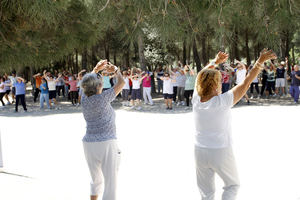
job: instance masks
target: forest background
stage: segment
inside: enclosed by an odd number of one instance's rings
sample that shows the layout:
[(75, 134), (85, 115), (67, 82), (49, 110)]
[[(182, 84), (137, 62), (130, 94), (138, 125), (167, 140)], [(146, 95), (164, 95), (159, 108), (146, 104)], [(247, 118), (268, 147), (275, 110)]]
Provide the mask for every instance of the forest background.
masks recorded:
[(190, 64), (200, 70), (220, 49), (230, 54), (231, 62), (235, 59), (242, 60), (249, 65), (257, 59), (261, 50), (266, 47), (273, 49), (281, 60), (289, 58), (290, 63), (298, 63), (300, 52), (300, 1), (296, 0), (0, 0), (0, 74), (5, 72), (10, 73), (13, 69), (27, 77), (46, 69), (50, 71), (59, 70), (66, 70), (76, 73), (83, 69), (91, 70), (100, 59), (107, 59), (124, 69), (131, 67), (154, 70), (159, 66), (174, 65), (179, 61), (185, 64)]

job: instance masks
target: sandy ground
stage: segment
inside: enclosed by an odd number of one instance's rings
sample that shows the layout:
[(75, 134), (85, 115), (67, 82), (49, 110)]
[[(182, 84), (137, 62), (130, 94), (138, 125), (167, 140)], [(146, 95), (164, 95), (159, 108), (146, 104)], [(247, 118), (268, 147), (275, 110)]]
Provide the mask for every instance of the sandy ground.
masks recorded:
[[(13, 106), (9, 106), (0, 111), (0, 125), (4, 167), (5, 173), (0, 173), (0, 200), (77, 200), (88, 199), (89, 193), (89, 174), (83, 153), (81, 138), (83, 137), (85, 129), (85, 123), (79, 108), (71, 106), (66, 101), (61, 104), (62, 110), (39, 110), (38, 105), (31, 104), (30, 97), (28, 101), (29, 113), (24, 113), (20, 107), (20, 113), (13, 113)], [(131, 200), (163, 200), (167, 199), (178, 200), (186, 199), (195, 200), (201, 199), (196, 184), (193, 153), (193, 125), (191, 109), (183, 106), (176, 107), (171, 111), (166, 111), (159, 97), (155, 106), (143, 106), (141, 111), (122, 106), (119, 102), (115, 102), (117, 130), (120, 149), (122, 150), (122, 157), (119, 175), (118, 199)], [(300, 200), (300, 161), (299, 157), (300, 147), (299, 115), (300, 107), (294, 105), (287, 99), (272, 99), (268, 100), (256, 100), (249, 106), (242, 102), (233, 109), (233, 131), (234, 147), (241, 183), (238, 199), (247, 200)], [(216, 182), (216, 199), (220, 199), (223, 185), (222, 181), (217, 177)]]

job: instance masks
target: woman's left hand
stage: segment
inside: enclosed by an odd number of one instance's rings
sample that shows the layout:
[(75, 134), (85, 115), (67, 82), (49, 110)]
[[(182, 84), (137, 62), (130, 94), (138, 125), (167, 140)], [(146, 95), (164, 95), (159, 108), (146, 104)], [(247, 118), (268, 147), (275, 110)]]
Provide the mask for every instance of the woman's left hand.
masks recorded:
[(220, 51), (218, 54), (217, 54), (215, 63), (218, 64), (220, 64), (226, 62), (229, 56), (229, 55), (225, 53)]

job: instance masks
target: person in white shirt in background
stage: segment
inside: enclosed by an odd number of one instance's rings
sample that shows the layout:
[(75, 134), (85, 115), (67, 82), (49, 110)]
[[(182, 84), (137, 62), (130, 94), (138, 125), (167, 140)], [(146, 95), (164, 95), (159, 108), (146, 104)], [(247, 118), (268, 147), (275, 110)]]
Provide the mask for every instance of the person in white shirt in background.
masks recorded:
[[(177, 87), (177, 95), (178, 99), (177, 103), (178, 107), (180, 105), (185, 105), (184, 96), (185, 87), (186, 77), (184, 71), (184, 69), (180, 68), (178, 68), (176, 73), (172, 72), (172, 71), (169, 67), (169, 74), (170, 72), (171, 76), (175, 76), (176, 80)], [(172, 94), (175, 95), (176, 95), (176, 94)]]
[(126, 70), (127, 71), (123, 71), (122, 76), (123, 74), (123, 79), (125, 83), (125, 84), (122, 90), (122, 98), (124, 102), (124, 105), (127, 106), (129, 105), (129, 98), (130, 88), (128, 75), (128, 71)]
[[(257, 97), (260, 98), (260, 93), (258, 83), (259, 85), (259, 79), (257, 76), (252, 82), (250, 86), (250, 95), (251, 93), (250, 99), (253, 99), (254, 97), (253, 95), (254, 89), (254, 87), (257, 93)], [(253, 67), (253, 65), (250, 65), (249, 69), (250, 71)]]
[(164, 73), (164, 76), (159, 78), (163, 81), (163, 93), (165, 101), (167, 111), (168, 110), (172, 110), (172, 106), (173, 92), (173, 83), (177, 80), (175, 80), (171, 78), (169, 73)]
[(16, 73), (17, 72), (13, 71), (11, 76), (8, 76), (8, 77), (11, 81), (12, 86), (11, 91), (12, 89), (11, 93), (12, 91), (11, 97), (12, 95), (12, 103), (16, 102), (15, 101), (15, 96), (16, 90), (14, 86), (15, 83), (17, 82)]
[(261, 53), (253, 68), (244, 80), (227, 92), (221, 94), (222, 80), (221, 73), (214, 69), (216, 64), (224, 63), (228, 58), (228, 54), (221, 52), (217, 54), (215, 61), (211, 63), (198, 73), (196, 80), (195, 88), (193, 98), (193, 111), (196, 137), (195, 138), (195, 155), (197, 183), (203, 200), (213, 200), (215, 192), (215, 174), (218, 174), (224, 182), (222, 200), (235, 200), (240, 184), (234, 156), (232, 151), (231, 126), (231, 109), (246, 93), (250, 85), (263, 68), (263, 63), (270, 59), (275, 59), (276, 55), (271, 51), (264, 49)]
[(51, 75), (49, 71), (48, 74), (45, 70), (44, 72), (44, 76), (43, 76), (47, 81), (49, 92), (49, 99), (51, 107), (52, 108), (53, 108), (58, 105), (56, 99), (56, 92), (57, 92), (56, 88), (56, 84), (59, 80), (60, 77), (61, 79), (61, 74), (56, 80), (55, 78), (52, 74)]
[[(142, 108), (138, 105), (140, 105), (141, 97), (141, 91), (140, 87), (142, 79), (140, 78), (139, 78), (138, 74), (134, 74), (133, 76), (132, 73), (129, 77), (129, 78), (132, 82), (132, 90), (131, 99), (130, 103), (132, 107), (137, 106), (137, 109), (139, 110)], [(134, 70), (131, 70), (131, 74), (132, 72)]]
[[(247, 73), (246, 66), (241, 62), (237, 60), (235, 61), (239, 64), (237, 65), (236, 78), (236, 83), (235, 81), (236, 85), (242, 84), (245, 79)], [(250, 104), (249, 98), (246, 92), (244, 96), (246, 99), (248, 104)]]
[(81, 70), (78, 74), (77, 82), (78, 94), (78, 101), (77, 105), (78, 107), (81, 103), (81, 99), (83, 92), (82, 88), (81, 87), (81, 83), (84, 75), (86, 71), (84, 68), (83, 70)]
[(5, 88), (6, 92), (5, 96), (4, 96), (7, 101), (7, 105), (10, 105), (11, 103), (9, 99), (9, 95), (11, 91), (11, 81), (8, 77), (6, 73), (4, 76), (5, 80), (4, 84), (5, 82)]

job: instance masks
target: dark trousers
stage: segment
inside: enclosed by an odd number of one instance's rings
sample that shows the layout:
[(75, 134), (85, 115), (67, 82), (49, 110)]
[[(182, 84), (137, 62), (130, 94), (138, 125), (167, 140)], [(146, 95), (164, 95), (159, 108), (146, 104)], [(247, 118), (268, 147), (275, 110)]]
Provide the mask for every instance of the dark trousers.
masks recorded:
[(3, 106), (5, 106), (3, 99), (3, 98), (6, 93), (4, 92), (5, 93), (0, 93), (0, 100)]
[(184, 94), (186, 101), (186, 106), (189, 106), (190, 98), (191, 97), (192, 97), (194, 90), (185, 90)]
[(267, 82), (265, 80), (263, 83), (262, 81), (261, 93), (260, 93), (261, 95), (262, 97), (266, 88), (266, 84)]
[(157, 82), (158, 86), (157, 84), (158, 92), (159, 94), (161, 90), (163, 93), (163, 81), (160, 79), (158, 79)]
[(222, 83), (222, 93), (224, 93), (228, 91), (229, 90), (230, 84), (228, 83)]
[(298, 102), (299, 96), (299, 92), (300, 94), (299, 90), (299, 86), (290, 86), (290, 93), (294, 100), (294, 102)]
[(174, 86), (173, 89), (173, 101), (176, 102), (177, 91), (178, 87), (176, 86)]
[(71, 101), (73, 105), (77, 103), (78, 96), (78, 92), (76, 91), (70, 91), (70, 93)]
[(61, 91), (64, 98), (65, 96), (65, 90), (64, 86), (57, 86), (57, 95), (60, 96), (61, 95)]
[(40, 89), (38, 88), (36, 88), (34, 94), (34, 101), (35, 103), (37, 99), (40, 92)]
[(15, 111), (18, 111), (18, 106), (20, 101), (23, 107), (24, 111), (27, 111), (25, 99), (25, 95), (23, 94), (21, 95), (16, 95), (16, 98)]
[(250, 88), (250, 93), (253, 94), (254, 86), (255, 88), (255, 89), (258, 95), (259, 94), (260, 94), (259, 90), (258, 83), (251, 83)]
[(269, 81), (271, 82), (267, 82), (267, 91), (269, 91), (269, 95), (272, 95), (273, 94), (272, 91), (275, 92), (275, 81)]

